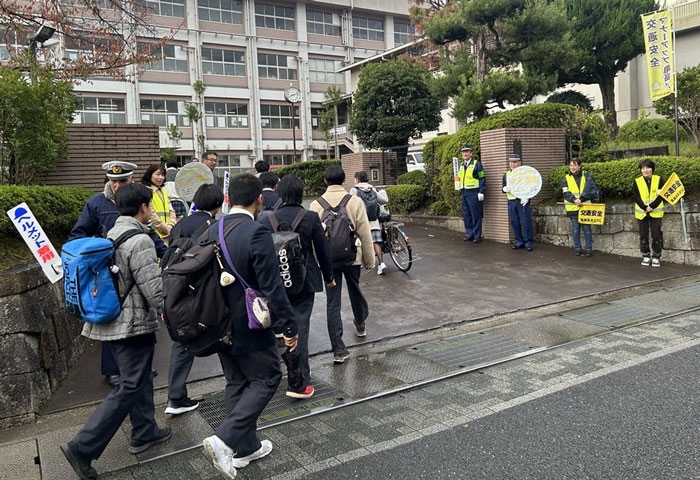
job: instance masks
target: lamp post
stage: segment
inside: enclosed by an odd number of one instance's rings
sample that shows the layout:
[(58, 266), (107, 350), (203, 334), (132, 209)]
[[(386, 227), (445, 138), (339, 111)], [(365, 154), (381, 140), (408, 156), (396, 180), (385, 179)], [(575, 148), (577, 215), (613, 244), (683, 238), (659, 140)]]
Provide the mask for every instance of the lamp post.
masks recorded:
[(285, 90), (284, 95), (286, 101), (290, 103), (291, 107), (291, 116), (292, 120), (291, 124), (293, 136), (293, 163), (296, 163), (296, 145), (295, 122), (295, 106), (301, 99), (301, 93), (297, 88), (290, 84), (290, 87)]
[(37, 60), (37, 48), (38, 44), (43, 44), (49, 40), (55, 33), (55, 29), (46, 25), (42, 25), (36, 32), (28, 37), (29, 43), (29, 48), (32, 55), (33, 60)]

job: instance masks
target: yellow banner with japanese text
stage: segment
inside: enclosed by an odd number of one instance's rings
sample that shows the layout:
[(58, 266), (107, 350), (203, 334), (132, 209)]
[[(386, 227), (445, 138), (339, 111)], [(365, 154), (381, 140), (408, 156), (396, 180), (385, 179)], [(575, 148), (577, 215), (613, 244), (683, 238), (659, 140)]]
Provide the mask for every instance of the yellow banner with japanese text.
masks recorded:
[(578, 222), (581, 224), (600, 225), (604, 225), (605, 209), (605, 204), (589, 203), (582, 203), (578, 212)]
[(674, 172), (665, 183), (659, 192), (659, 195), (663, 197), (664, 201), (665, 201), (671, 205), (675, 205), (685, 194), (685, 190), (683, 185), (678, 175)]
[(672, 24), (671, 10), (662, 10), (646, 15), (642, 15), (642, 19), (650, 94), (652, 101), (662, 98), (674, 92), (674, 68)]

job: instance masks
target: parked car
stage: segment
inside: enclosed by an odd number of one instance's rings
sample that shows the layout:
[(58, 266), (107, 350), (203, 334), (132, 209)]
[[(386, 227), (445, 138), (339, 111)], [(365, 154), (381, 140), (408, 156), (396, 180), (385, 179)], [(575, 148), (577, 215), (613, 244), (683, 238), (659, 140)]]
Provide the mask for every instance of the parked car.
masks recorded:
[(412, 171), (417, 170), (425, 171), (425, 165), (423, 161), (423, 156), (422, 152), (408, 152), (406, 157), (407, 169), (408, 172)]

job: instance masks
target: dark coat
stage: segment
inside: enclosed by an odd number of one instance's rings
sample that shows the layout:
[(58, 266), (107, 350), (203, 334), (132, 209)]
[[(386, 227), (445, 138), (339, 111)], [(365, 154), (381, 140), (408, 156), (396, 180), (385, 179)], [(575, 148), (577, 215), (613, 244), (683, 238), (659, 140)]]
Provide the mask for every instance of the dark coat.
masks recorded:
[[(268, 301), (268, 305), (276, 318), (277, 329), (289, 338), (297, 334), (297, 325), (296, 314), (287, 297), (285, 287), (279, 274), (277, 258), (269, 229), (242, 213), (234, 213), (224, 217), (224, 228), (237, 218), (245, 218), (244, 222), (237, 226), (225, 239), (226, 244), (231, 260), (240, 274), (251, 287), (262, 292)], [(276, 340), (272, 328), (264, 330), (249, 330), (244, 295), (244, 289), (239, 279), (230, 286), (225, 288), (227, 303), (232, 312), (233, 324), (232, 328), (233, 342), (230, 353), (236, 355), (276, 347)], [(208, 229), (205, 236), (213, 241), (218, 235), (218, 222)], [(227, 260), (223, 259), (225, 265)]]
[[(303, 252), (306, 258), (307, 268), (304, 286), (300, 295), (306, 295), (310, 293), (323, 291), (323, 280), (329, 284), (333, 278), (333, 273), (330, 246), (319, 217), (315, 212), (307, 211), (296, 231), (300, 235)], [(274, 213), (282, 231), (286, 228), (291, 230), (291, 225), (299, 211), (304, 207), (296, 205), (288, 205), (284, 204)], [(271, 224), (268, 216), (260, 220), (260, 223), (271, 229)]]

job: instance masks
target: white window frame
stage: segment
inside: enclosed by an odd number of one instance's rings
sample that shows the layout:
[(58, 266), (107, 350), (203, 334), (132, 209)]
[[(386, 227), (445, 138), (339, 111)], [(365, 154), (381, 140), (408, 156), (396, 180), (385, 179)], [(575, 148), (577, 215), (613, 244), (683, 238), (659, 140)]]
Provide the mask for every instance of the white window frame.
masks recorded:
[(246, 75), (245, 58), (245, 52), (238, 50), (221, 49), (202, 47), (201, 51), (202, 61), (202, 72), (205, 74), (231, 76), (237, 76), (241, 77)]
[(198, 0), (197, 2), (199, 21), (206, 21), (229, 24), (243, 25), (243, 9), (241, 0)]
[(381, 20), (365, 17), (358, 17), (354, 16), (352, 20), (353, 37), (356, 39), (375, 41), (384, 41), (384, 22)]
[[(263, 129), (276, 129), (291, 130), (291, 105), (261, 104), (260, 122)], [(294, 105), (295, 113), (295, 124), (296, 128), (299, 128), (299, 107)]]
[(340, 37), (341, 35), (341, 25), (340, 16), (336, 13), (321, 11), (307, 9), (306, 15), (307, 19), (307, 29), (308, 33), (313, 34)]
[[(80, 105), (76, 109), (73, 123), (80, 124), (126, 124), (126, 120), (125, 99), (117, 97), (104, 97), (80, 96), (78, 98)], [(98, 121), (85, 121), (86, 117), (94, 118)]]
[(395, 45), (400, 45), (408, 43), (415, 39), (415, 26), (414, 26), (408, 22), (400, 22), (394, 21), (394, 41)]
[[(173, 124), (179, 127), (187, 127), (190, 125), (189, 120), (186, 114), (186, 102), (183, 100), (176, 100), (157, 98), (140, 98), (140, 118), (141, 124), (146, 124), (157, 125), (161, 127), (168, 127)], [(150, 102), (151, 108), (148, 108), (146, 102)]]
[(244, 103), (240, 103), (219, 101), (206, 101), (204, 109), (205, 121), (206, 128), (249, 128), (248, 115), (248, 105)]
[(341, 60), (324, 59), (314, 58), (309, 58), (308, 62), (309, 68), (309, 79), (311, 82), (335, 84), (343, 83), (343, 74), (335, 72), (342, 67)]
[(295, 31), (295, 8), (291, 6), (275, 4), (261, 3), (256, 2), (255, 7), (255, 19), (256, 27), (263, 28), (267, 28), (280, 30)]
[(185, 18), (185, 0), (136, 0), (136, 4), (141, 10), (145, 10), (153, 15), (180, 18)]
[(258, 52), (258, 71), (260, 78), (264, 78), (290, 80), (296, 80), (298, 74), (297, 65), (297, 58), (280, 54)]
[(142, 65), (144, 69), (150, 71), (175, 72), (184, 73), (188, 72), (188, 57), (186, 49), (179, 45), (170, 44), (161, 46), (144, 42), (139, 42), (139, 50), (160, 57), (151, 63)]

